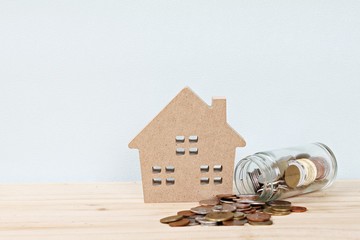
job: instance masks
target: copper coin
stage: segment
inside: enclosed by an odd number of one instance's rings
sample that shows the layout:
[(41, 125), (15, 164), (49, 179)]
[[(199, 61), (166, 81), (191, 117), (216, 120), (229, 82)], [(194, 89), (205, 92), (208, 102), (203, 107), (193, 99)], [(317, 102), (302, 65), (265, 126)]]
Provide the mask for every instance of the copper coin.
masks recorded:
[(177, 215), (179, 215), (183, 216), (188, 217), (196, 215), (195, 213), (189, 210), (183, 210), (178, 212), (177, 211)]
[(243, 219), (243, 220), (232, 219), (234, 220), (224, 221), (222, 222), (224, 226), (244, 226), (245, 224), (246, 222), (247, 224), (247, 220)]
[(247, 215), (247, 219), (250, 221), (255, 222), (262, 222), (270, 220), (271, 216), (272, 215), (265, 213), (261, 212), (257, 212), (252, 214)]
[(210, 206), (200, 206), (192, 208), (189, 210), (197, 214), (201, 214), (204, 215), (210, 212), (212, 212), (212, 207)]
[(316, 180), (323, 179), (325, 177), (326, 169), (326, 162), (324, 158), (320, 157), (311, 157), (310, 160), (315, 164), (317, 171)]
[(198, 203), (202, 206), (213, 206), (219, 204), (219, 200), (216, 198), (212, 198), (214, 199), (208, 199), (202, 200)]
[(249, 211), (253, 209), (252, 207), (248, 207), (250, 208), (242, 209), (236, 209), (236, 212), (244, 212)]
[(271, 206), (291, 206), (291, 202), (282, 200), (275, 200), (267, 202), (268, 205)]
[(262, 226), (267, 225), (271, 225), (274, 223), (270, 220), (266, 221), (260, 222), (251, 221), (249, 221), (247, 222), (251, 225)]
[(265, 204), (265, 202), (255, 201), (253, 202), (251, 202), (250, 205), (253, 206), (264, 206)]
[(220, 200), (221, 203), (226, 203), (231, 204), (235, 202), (231, 199), (223, 198), (221, 199)]
[(273, 206), (271, 207), (273, 211), (282, 212), (286, 212), (291, 210), (291, 206), (290, 205), (288, 206), (283, 206), (279, 205), (281, 206)]
[(259, 195), (251, 194), (239, 194), (241, 195), (237, 195), (238, 199), (243, 200), (254, 200), (254, 201), (258, 199), (259, 197)]
[(296, 206), (291, 206), (291, 212), (298, 212), (296, 213), (301, 212), (306, 212), (307, 210), (307, 208), (306, 207)]
[(251, 214), (256, 213), (256, 209), (252, 208), (251, 210), (243, 211), (243, 213), (247, 214)]
[(160, 219), (161, 224), (162, 223), (168, 223), (178, 221), (182, 219), (184, 217), (179, 215), (174, 215), (172, 216), (167, 217)]
[(251, 207), (251, 205), (247, 203), (235, 203), (236, 208), (241, 209), (246, 209)]
[(181, 219), (181, 220), (169, 223), (170, 226), (173, 227), (180, 227), (188, 225), (190, 222), (190, 220), (188, 219)]
[(215, 196), (220, 199), (223, 198), (232, 198), (237, 197), (233, 194), (219, 194)]

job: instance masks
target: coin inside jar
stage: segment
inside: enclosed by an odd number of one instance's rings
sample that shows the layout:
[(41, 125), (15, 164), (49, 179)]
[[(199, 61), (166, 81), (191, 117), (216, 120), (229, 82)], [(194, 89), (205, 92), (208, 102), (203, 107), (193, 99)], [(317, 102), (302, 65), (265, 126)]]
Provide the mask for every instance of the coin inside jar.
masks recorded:
[(299, 185), (301, 177), (301, 173), (299, 167), (296, 165), (290, 165), (285, 171), (285, 181), (288, 187), (289, 186), (291, 188), (295, 188)]

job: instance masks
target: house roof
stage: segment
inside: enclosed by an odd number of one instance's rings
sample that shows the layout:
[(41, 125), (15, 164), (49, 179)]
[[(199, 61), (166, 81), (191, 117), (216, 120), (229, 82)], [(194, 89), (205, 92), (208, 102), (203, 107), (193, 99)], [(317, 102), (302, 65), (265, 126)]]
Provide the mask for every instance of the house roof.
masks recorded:
[[(206, 114), (219, 117), (222, 125), (223, 123), (229, 131), (227, 131), (231, 134), (235, 147), (242, 147), (246, 145), (245, 141), (226, 121), (226, 103), (225, 98), (220, 97), (214, 98), (211, 107), (207, 104), (194, 92), (188, 87), (183, 88), (159, 114), (128, 144), (129, 148), (139, 148), (139, 142), (143, 142), (141, 139), (154, 130), (153, 129), (161, 127), (161, 123), (159, 126), (159, 122), (170, 121), (174, 119), (164, 118), (165, 115), (177, 115), (173, 117), (181, 118), (191, 116), (184, 114), (176, 114), (180, 112), (195, 113), (202, 112), (204, 116)], [(218, 101), (223, 103), (223, 108), (221, 112), (214, 114), (215, 108), (214, 103)], [(187, 121), (190, 119), (182, 119), (182, 121)]]

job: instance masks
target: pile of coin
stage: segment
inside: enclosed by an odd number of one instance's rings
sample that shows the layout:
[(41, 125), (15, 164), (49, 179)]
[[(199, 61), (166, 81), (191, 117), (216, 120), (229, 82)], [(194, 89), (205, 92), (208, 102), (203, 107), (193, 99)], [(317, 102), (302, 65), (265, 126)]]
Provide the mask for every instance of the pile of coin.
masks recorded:
[(167, 224), (172, 227), (189, 226), (201, 225), (202, 226), (242, 226), (248, 223), (251, 225), (273, 225), (272, 216), (282, 216), (290, 214), (292, 212), (304, 212), (308, 209), (304, 207), (296, 206), (292, 206), (290, 201), (278, 200), (267, 202), (262, 202), (258, 200), (258, 195), (244, 195), (220, 194), (213, 198), (200, 201), (198, 206), (194, 207), (189, 210), (184, 210), (180, 211), (175, 215), (163, 218), (159, 222)]

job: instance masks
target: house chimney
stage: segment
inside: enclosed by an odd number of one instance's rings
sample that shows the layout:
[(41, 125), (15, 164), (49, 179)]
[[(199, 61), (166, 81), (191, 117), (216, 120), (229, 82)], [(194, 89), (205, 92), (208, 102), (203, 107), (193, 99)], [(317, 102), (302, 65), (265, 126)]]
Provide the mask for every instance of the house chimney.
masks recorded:
[(221, 120), (226, 122), (226, 98), (224, 97), (213, 97), (212, 100), (212, 105), (211, 107), (213, 112), (217, 119)]

